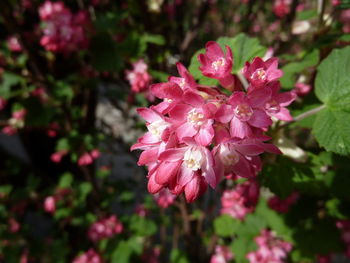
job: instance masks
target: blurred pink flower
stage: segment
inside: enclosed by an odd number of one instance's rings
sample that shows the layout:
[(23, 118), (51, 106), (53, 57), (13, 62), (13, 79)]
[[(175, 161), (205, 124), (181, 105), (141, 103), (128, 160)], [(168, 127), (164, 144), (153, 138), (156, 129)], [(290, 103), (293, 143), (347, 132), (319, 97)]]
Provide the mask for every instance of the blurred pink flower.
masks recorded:
[(16, 221), (17, 220), (13, 218), (9, 218), (8, 222), (9, 228), (8, 228), (10, 233), (14, 233), (18, 232), (20, 228), (20, 224)]
[(173, 204), (176, 198), (176, 195), (172, 194), (169, 190), (164, 188), (165, 189), (160, 190), (157, 194), (154, 195), (154, 198), (159, 206), (163, 208), (166, 208)]
[(22, 50), (22, 48), (17, 38), (18, 37), (12, 36), (10, 36), (7, 40), (7, 45), (10, 50), (10, 51), (15, 52), (21, 52)]
[(145, 63), (143, 59), (141, 59), (134, 63), (133, 64), (133, 69), (131, 70), (126, 70), (125, 72), (126, 74), (126, 78), (129, 82), (131, 86), (131, 90), (135, 93), (139, 93), (147, 90), (152, 79), (151, 75), (148, 72), (148, 67), (146, 63)]
[(88, 236), (92, 241), (97, 242), (103, 239), (111, 238), (112, 237), (117, 234), (121, 233), (123, 230), (123, 226), (120, 221), (119, 221), (115, 215), (100, 220), (96, 222), (91, 225), (88, 231)]
[(45, 198), (44, 203), (44, 209), (46, 212), (54, 214), (56, 210), (56, 200), (54, 196), (49, 196)]
[(103, 261), (102, 257), (93, 249), (91, 248), (86, 252), (76, 257), (72, 262), (73, 263), (102, 263)]
[(211, 258), (210, 263), (226, 263), (230, 262), (233, 258), (233, 254), (230, 249), (230, 248), (225, 246), (217, 245), (215, 249), (215, 254), (213, 254)]
[(281, 199), (277, 196), (274, 196), (269, 199), (268, 202), (269, 207), (274, 210), (281, 213), (286, 213), (289, 211), (289, 207), (295, 203), (298, 199), (300, 195), (296, 192), (294, 192), (286, 198), (285, 199)]
[(60, 163), (62, 159), (62, 157), (68, 153), (68, 151), (66, 150), (63, 150), (56, 152), (52, 154), (50, 158), (52, 162), (56, 163)]

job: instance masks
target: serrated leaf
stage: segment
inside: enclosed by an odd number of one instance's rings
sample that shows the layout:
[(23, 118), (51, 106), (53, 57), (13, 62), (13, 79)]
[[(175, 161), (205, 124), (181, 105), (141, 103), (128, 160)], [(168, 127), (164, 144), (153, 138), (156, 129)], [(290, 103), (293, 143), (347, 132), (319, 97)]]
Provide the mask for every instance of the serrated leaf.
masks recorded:
[(333, 110), (326, 108), (318, 113), (313, 127), (313, 133), (319, 144), (327, 150), (340, 154), (345, 155), (350, 153), (350, 112), (339, 110)]

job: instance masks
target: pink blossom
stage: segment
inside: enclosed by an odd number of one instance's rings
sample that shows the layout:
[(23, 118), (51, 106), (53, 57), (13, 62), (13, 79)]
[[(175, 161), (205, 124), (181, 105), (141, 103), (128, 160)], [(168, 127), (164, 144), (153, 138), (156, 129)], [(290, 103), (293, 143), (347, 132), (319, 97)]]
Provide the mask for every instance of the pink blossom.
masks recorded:
[(90, 156), (91, 155), (93, 159), (95, 159), (99, 158), (101, 154), (99, 150), (98, 149), (94, 149), (90, 152)]
[(182, 65), (179, 61), (177, 64), (176, 62), (177, 69), (179, 73), (180, 77), (177, 77), (173, 76), (169, 77), (169, 82), (175, 83), (176, 84), (184, 91), (188, 90), (189, 89), (195, 89), (198, 85), (195, 81), (194, 77), (190, 74), (183, 64)]
[(215, 248), (215, 254), (213, 254), (211, 258), (210, 263), (226, 263), (230, 262), (233, 258), (233, 254), (230, 250), (230, 248), (225, 246), (217, 245)]
[(234, 218), (241, 220), (245, 218), (246, 214), (251, 213), (254, 211), (259, 197), (260, 191), (258, 183), (254, 180), (250, 180), (236, 186), (236, 188), (232, 190), (225, 190), (221, 198), (221, 203), (222, 207), (221, 210), (221, 214), (227, 214)]
[(43, 24), (42, 32), (43, 36), (41, 37), (40, 44), (50, 51), (68, 53), (80, 49), (84, 49), (88, 47), (87, 29), (90, 22), (89, 21), (88, 14), (84, 11), (80, 11), (73, 15), (70, 10), (66, 7), (63, 2), (56, 2), (46, 1), (39, 9), (39, 14)]
[(168, 189), (162, 189), (162, 190), (158, 192), (158, 193), (154, 195), (154, 198), (159, 206), (162, 208), (166, 208), (173, 204), (176, 198), (176, 195), (172, 194)]
[(8, 222), (9, 228), (8, 228), (10, 233), (15, 233), (19, 231), (20, 227), (20, 225), (17, 220), (13, 218), (9, 218)]
[(350, 9), (345, 9), (347, 10), (343, 10), (340, 15), (340, 20), (343, 24), (343, 25), (342, 29), (344, 33), (350, 33)]
[(73, 263), (103, 263), (103, 259), (102, 258), (95, 250), (91, 248), (86, 252), (76, 257), (72, 262)]
[(295, 85), (295, 87), (294, 92), (299, 96), (304, 96), (310, 93), (312, 89), (311, 85), (306, 84), (301, 82), (297, 82)]
[(56, 137), (57, 135), (57, 131), (59, 130), (59, 126), (58, 124), (54, 122), (55, 123), (51, 123), (49, 126), (49, 127), (47, 131), (47, 135), (50, 137)]
[(79, 157), (78, 161), (78, 165), (81, 166), (85, 166), (89, 165), (93, 163), (93, 158), (90, 153), (86, 152), (84, 153)]
[(133, 70), (126, 70), (126, 77), (129, 82), (131, 86), (132, 91), (135, 93), (139, 93), (147, 90), (152, 79), (151, 75), (147, 72), (148, 67), (146, 63), (145, 63), (143, 59), (139, 60), (133, 64)]
[(193, 137), (199, 145), (205, 146), (209, 145), (212, 141), (214, 137), (214, 130), (212, 126), (214, 121), (213, 118), (213, 111), (216, 111), (216, 106), (210, 103), (206, 104), (204, 99), (200, 96), (194, 93), (190, 92), (186, 92), (184, 95), (184, 103), (179, 103), (175, 106), (172, 109), (169, 113), (170, 118), (175, 121), (177, 127), (175, 132), (180, 142), (182, 142), (184, 137)]
[(4, 133), (8, 135), (12, 135), (16, 133), (18, 129), (20, 129), (24, 127), (24, 120), (27, 113), (27, 110), (25, 109), (20, 109), (22, 110), (18, 110), (12, 113), (12, 119), (11, 117), (8, 121), (8, 125), (3, 128), (2, 131)]
[(45, 198), (44, 203), (44, 210), (49, 213), (54, 214), (56, 210), (56, 198), (53, 196), (49, 196)]
[(282, 18), (286, 16), (290, 11), (291, 0), (275, 0), (273, 6), (273, 11), (276, 16), (280, 18)]
[(89, 227), (88, 234), (89, 238), (94, 242), (97, 242), (103, 239), (111, 238), (112, 237), (122, 232), (123, 230), (123, 226), (119, 221), (115, 215), (100, 220), (94, 223)]
[(55, 163), (60, 163), (64, 155), (65, 155), (69, 152), (66, 150), (61, 150), (59, 151), (58, 151), (54, 153), (50, 156), (51, 161)]
[(248, 253), (246, 256), (250, 263), (281, 263), (285, 262), (284, 260), (287, 256), (287, 254), (291, 251), (292, 247), (290, 243), (277, 238), (275, 234), (269, 230), (263, 229), (261, 232), (260, 236), (256, 237), (255, 241), (258, 246), (258, 250)]
[(138, 204), (135, 209), (135, 213), (139, 216), (142, 217), (146, 217), (149, 213), (149, 212), (143, 204)]
[(226, 46), (226, 56), (221, 48), (219, 44), (213, 41), (209, 41), (206, 45), (206, 54), (199, 54), (198, 59), (201, 64), (202, 65), (198, 68), (202, 71), (203, 75), (211, 78), (218, 79), (221, 85), (229, 90), (233, 89), (234, 80), (232, 74), (231, 74), (233, 62), (233, 58), (232, 51), (230, 47)]
[(213, 155), (215, 160), (215, 164), (214, 168), (217, 175), (220, 178), (227, 174), (234, 174), (241, 177), (250, 178), (254, 178), (259, 171), (252, 160), (254, 157), (258, 158), (258, 155), (266, 151), (272, 153), (279, 154), (280, 152), (277, 147), (271, 144), (264, 144), (261, 140), (255, 139), (246, 139), (242, 140), (234, 139), (225, 139), (229, 136), (227, 136), (228, 132), (226, 130), (226, 135), (223, 131), (221, 134), (221, 143), (218, 143), (213, 149)]
[(246, 62), (244, 67), (242, 70), (243, 75), (244, 75), (251, 84), (252, 85), (249, 89), (254, 88), (261, 87), (266, 84), (273, 81), (277, 80), (281, 77), (283, 73), (282, 71), (278, 69), (278, 59), (273, 57), (265, 61), (264, 61), (259, 57), (257, 57), (253, 59), (252, 63)]
[(22, 48), (16, 36), (10, 36), (7, 40), (7, 44), (9, 49), (11, 50), (9, 51), (16, 52), (21, 52), (22, 50)]
[(281, 213), (287, 213), (289, 209), (289, 207), (295, 203), (298, 199), (299, 198), (299, 194), (296, 192), (295, 192), (291, 194), (291, 195), (284, 199), (280, 199), (278, 196), (274, 196), (269, 199), (268, 202), (269, 207), (274, 210)]
[(294, 92), (286, 92), (280, 93), (280, 83), (275, 81), (267, 85), (271, 90), (271, 95), (270, 99), (265, 105), (265, 112), (269, 115), (274, 117), (280, 120), (287, 121), (292, 121), (293, 117), (291, 116), (289, 110), (285, 107), (288, 106), (295, 100), (296, 96)]
[(272, 124), (271, 118), (266, 114), (264, 107), (271, 99), (271, 90), (265, 87), (254, 90), (247, 95), (243, 92), (236, 92), (228, 99), (227, 104), (223, 104), (216, 113), (216, 120), (222, 123), (226, 123), (230, 122), (230, 133), (232, 137), (240, 138), (241, 139), (253, 136), (254, 132), (254, 128), (266, 128)]

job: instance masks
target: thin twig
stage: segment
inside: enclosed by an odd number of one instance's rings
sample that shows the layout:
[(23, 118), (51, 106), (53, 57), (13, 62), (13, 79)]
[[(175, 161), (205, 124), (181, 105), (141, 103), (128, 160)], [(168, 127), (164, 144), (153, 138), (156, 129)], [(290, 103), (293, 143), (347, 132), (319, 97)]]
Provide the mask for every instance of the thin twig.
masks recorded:
[(311, 116), (317, 113), (326, 107), (325, 106), (324, 104), (320, 106), (312, 109), (301, 114), (295, 117), (292, 121), (285, 123), (278, 128), (283, 128), (291, 124), (292, 123), (294, 123)]

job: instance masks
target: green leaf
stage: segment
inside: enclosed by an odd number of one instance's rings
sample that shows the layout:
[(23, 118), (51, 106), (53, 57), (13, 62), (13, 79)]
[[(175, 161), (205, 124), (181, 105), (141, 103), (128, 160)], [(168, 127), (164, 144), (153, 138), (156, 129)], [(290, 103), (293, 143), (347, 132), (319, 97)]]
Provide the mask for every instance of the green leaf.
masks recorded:
[(319, 50), (315, 49), (314, 48), (311, 52), (306, 54), (300, 61), (292, 62), (281, 68), (284, 73), (281, 79), (280, 79), (282, 87), (286, 89), (290, 89), (294, 88), (294, 87), (296, 80), (297, 73), (300, 73), (309, 68), (316, 65), (319, 61)]
[(332, 151), (339, 154), (345, 155), (350, 153), (350, 111), (333, 110), (326, 108), (319, 112), (314, 123), (313, 132), (319, 144), (324, 147), (328, 151)]
[(59, 188), (67, 188), (71, 187), (73, 181), (73, 177), (72, 174), (71, 174), (67, 172), (68, 173), (64, 173), (60, 178), (58, 185)]
[(318, 16), (317, 10), (313, 9), (311, 10), (304, 10), (300, 12), (297, 13), (297, 20), (308, 20), (314, 18)]
[(157, 229), (157, 225), (152, 221), (151, 220), (141, 216), (135, 215), (131, 217), (130, 224), (130, 230), (134, 232), (137, 236), (150, 236), (156, 233)]
[(214, 220), (214, 225), (215, 233), (220, 236), (225, 237), (230, 237), (234, 235), (236, 233), (235, 232), (240, 225), (240, 221), (233, 219), (231, 216), (227, 215), (221, 215)]
[(170, 262), (173, 263), (189, 263), (189, 261), (188, 260), (183, 252), (177, 249), (172, 249), (170, 256)]
[(127, 241), (122, 241), (120, 242), (119, 242), (117, 247), (113, 252), (111, 258), (111, 262), (125, 263), (129, 263), (130, 262), (130, 258), (132, 253), (132, 249)]
[(10, 91), (11, 87), (19, 84), (23, 82), (24, 80), (21, 76), (14, 74), (6, 71), (2, 73), (2, 81), (0, 84), (0, 96), (5, 98), (6, 100), (10, 95)]
[(245, 62), (250, 61), (255, 57), (259, 56), (260, 57), (264, 56), (266, 52), (266, 47), (262, 46), (257, 38), (252, 38), (242, 33), (241, 33), (233, 38), (225, 37), (221, 37), (216, 41), (223, 47), (227, 44), (232, 50), (234, 59), (233, 66), (233, 73), (236, 73), (241, 70), (244, 66)]

